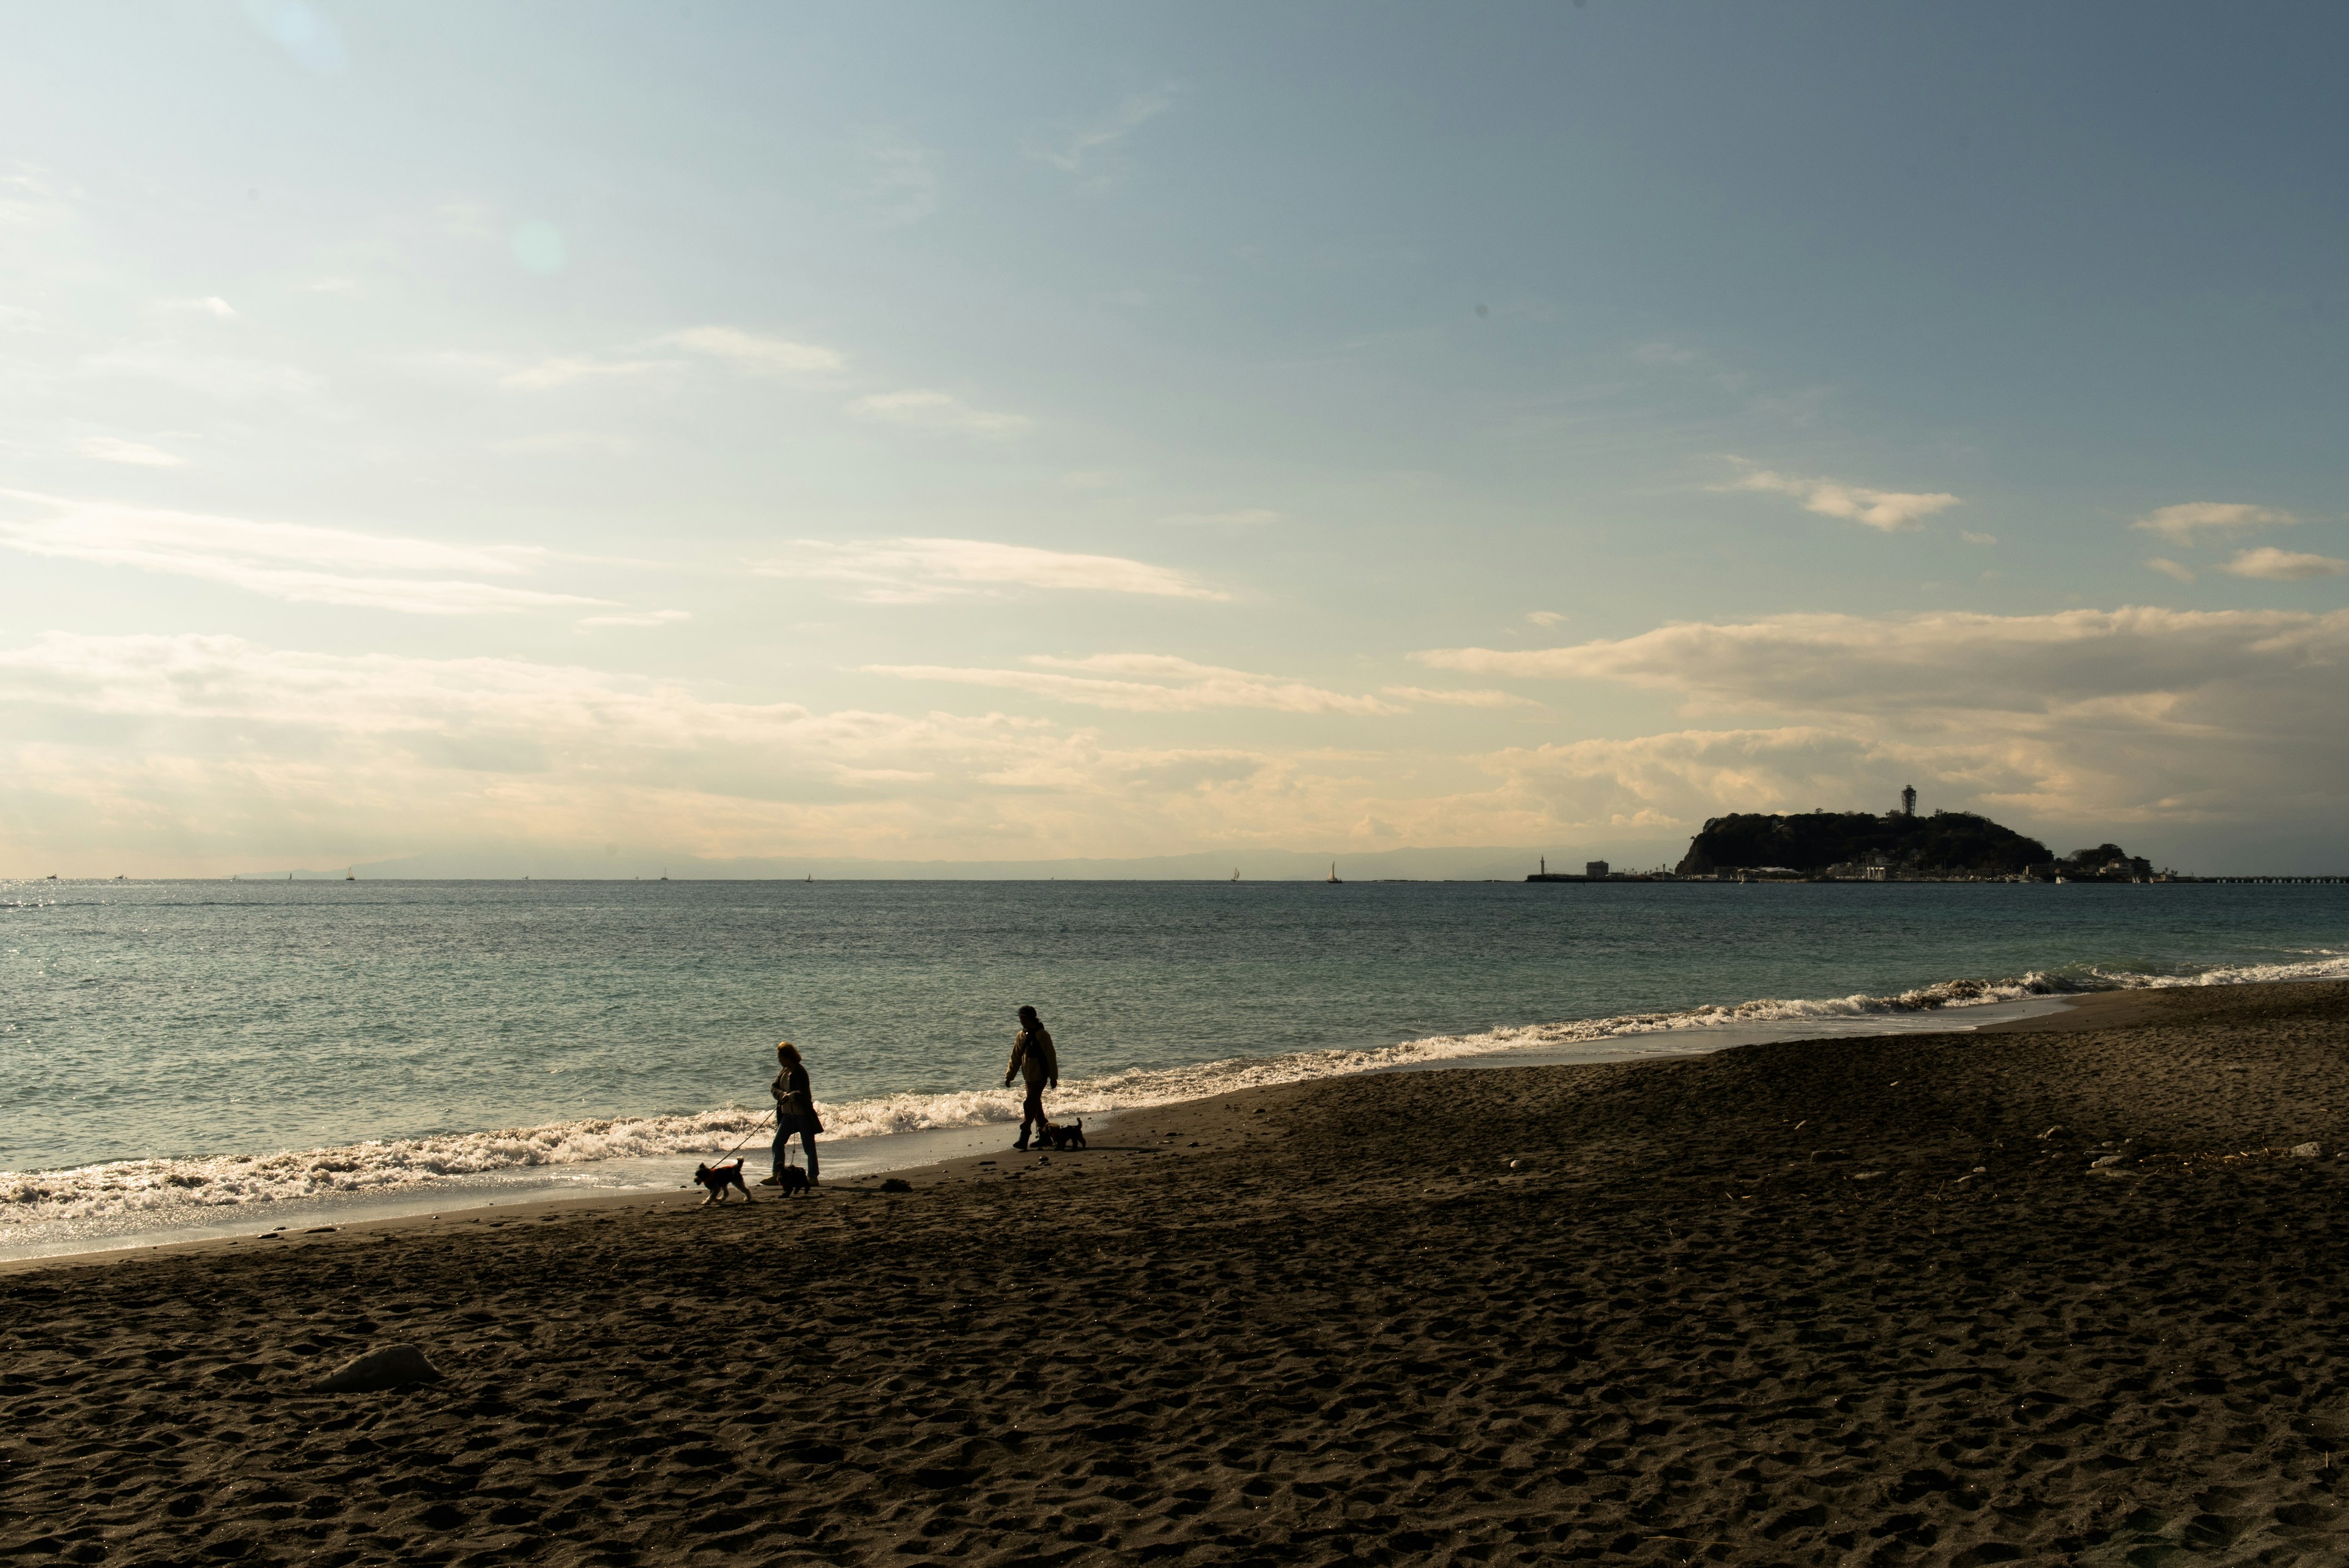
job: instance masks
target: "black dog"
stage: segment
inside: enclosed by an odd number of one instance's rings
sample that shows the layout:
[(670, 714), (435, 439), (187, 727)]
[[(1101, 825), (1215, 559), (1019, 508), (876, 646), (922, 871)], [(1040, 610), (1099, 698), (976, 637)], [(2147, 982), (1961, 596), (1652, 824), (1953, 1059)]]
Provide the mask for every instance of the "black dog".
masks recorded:
[(787, 1165), (775, 1172), (772, 1181), (780, 1189), (780, 1196), (788, 1197), (811, 1191), (812, 1184), (804, 1169), (799, 1167)]
[(1044, 1142), (1056, 1151), (1082, 1150), (1087, 1147), (1081, 1118), (1070, 1124), (1060, 1126), (1045, 1126), (1040, 1136)]
[(738, 1158), (730, 1163), (712, 1167), (707, 1164), (698, 1166), (693, 1181), (709, 1190), (702, 1206), (722, 1201), (729, 1188), (740, 1191), (747, 1203), (752, 1201), (742, 1176), (743, 1162)]

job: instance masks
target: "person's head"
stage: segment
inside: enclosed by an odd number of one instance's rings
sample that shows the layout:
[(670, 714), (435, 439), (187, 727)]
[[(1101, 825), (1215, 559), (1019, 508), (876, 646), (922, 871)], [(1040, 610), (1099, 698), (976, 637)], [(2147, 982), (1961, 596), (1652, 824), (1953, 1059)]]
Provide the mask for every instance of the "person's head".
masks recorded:
[(776, 1049), (780, 1062), (786, 1066), (797, 1066), (802, 1064), (802, 1056), (797, 1047), (789, 1041), (780, 1042)]
[(1040, 1021), (1033, 1005), (1021, 1005), (1018, 1011), (1018, 1017), (1024, 1029), (1030, 1031), (1040, 1029)]

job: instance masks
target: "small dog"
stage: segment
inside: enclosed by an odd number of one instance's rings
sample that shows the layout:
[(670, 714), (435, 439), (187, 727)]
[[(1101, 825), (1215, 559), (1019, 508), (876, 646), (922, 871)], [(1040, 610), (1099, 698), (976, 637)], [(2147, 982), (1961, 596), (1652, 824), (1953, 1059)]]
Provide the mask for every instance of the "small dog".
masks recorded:
[(747, 1203), (752, 1201), (742, 1175), (743, 1162), (738, 1158), (730, 1163), (714, 1167), (705, 1164), (698, 1166), (693, 1181), (708, 1190), (702, 1206), (722, 1201), (729, 1188), (740, 1191)]
[(780, 1196), (786, 1197), (808, 1193), (812, 1186), (804, 1169), (800, 1167), (786, 1165), (761, 1185), (772, 1184), (780, 1188)]
[(1081, 1118), (1071, 1123), (1060, 1126), (1045, 1126), (1040, 1135), (1043, 1141), (1056, 1151), (1083, 1150), (1088, 1147), (1083, 1131), (1083, 1125)]

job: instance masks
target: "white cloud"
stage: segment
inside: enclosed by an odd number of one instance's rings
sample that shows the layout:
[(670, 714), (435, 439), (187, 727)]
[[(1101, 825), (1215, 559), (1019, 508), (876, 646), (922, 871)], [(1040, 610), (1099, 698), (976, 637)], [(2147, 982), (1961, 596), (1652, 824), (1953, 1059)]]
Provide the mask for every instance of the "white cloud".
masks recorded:
[(594, 599), (474, 581), (380, 574), (450, 572), (495, 576), (518, 575), (542, 553), (523, 548), (469, 546), (308, 525), (255, 521), (0, 490), (0, 496), (38, 511), (34, 517), (0, 519), (0, 545), (35, 556), (171, 574), (229, 586), (285, 601), (344, 605), (431, 615), (471, 614), (603, 603)]
[(1061, 552), (988, 541), (937, 538), (896, 538), (849, 543), (796, 541), (791, 556), (753, 565), (759, 575), (851, 584), (855, 598), (876, 603), (922, 603), (1010, 588), (1113, 593), (1215, 600), (1227, 597), (1181, 571), (1121, 557)]
[(908, 224), (920, 222), (937, 209), (941, 184), (934, 151), (913, 138), (895, 129), (882, 128), (866, 132), (860, 149), (865, 166), (864, 195), (873, 215), (887, 224)]
[(1033, 422), (1025, 416), (976, 409), (950, 394), (932, 389), (908, 389), (864, 396), (852, 400), (843, 409), (851, 417), (863, 421), (990, 438), (1009, 437), (1028, 430)]
[(1060, 701), (1131, 711), (1164, 712), (1239, 708), (1300, 713), (1381, 714), (1401, 711), (1376, 697), (1344, 694), (1276, 677), (1203, 664), (1171, 656), (1113, 653), (1073, 659), (1033, 655), (1024, 662), (1037, 668), (1019, 670), (925, 666), (865, 666), (865, 671), (912, 680), (942, 681), (1019, 691)]
[(640, 612), (625, 612), (581, 618), (580, 625), (595, 627), (655, 627), (676, 624), (691, 618), (691, 611), (672, 608)]
[(736, 327), (712, 325), (692, 327), (667, 334), (658, 340), (661, 344), (722, 359), (745, 374), (792, 376), (822, 374), (843, 369), (843, 357), (830, 348), (753, 334)]
[(322, 378), (297, 366), (236, 357), (191, 353), (166, 344), (111, 351), (92, 357), (83, 364), (92, 374), (126, 376), (156, 380), (213, 399), (314, 398), (326, 389)]
[(145, 444), (107, 436), (94, 435), (82, 438), (76, 443), (75, 450), (80, 455), (103, 462), (137, 466), (174, 467), (182, 465), (185, 460), (176, 455)]
[(2287, 552), (2269, 545), (2240, 551), (2219, 570), (2241, 577), (2280, 581), (2299, 580), (2349, 573), (2349, 561), (2313, 554)]
[(239, 318), (239, 314), (225, 299), (215, 295), (199, 297), (170, 299), (160, 302), (162, 309), (208, 316), (216, 319), (232, 320)]
[(1721, 489), (1779, 493), (1796, 498), (1806, 509), (1818, 514), (1856, 522), (1889, 533), (1920, 526), (1921, 519), (1960, 504), (1959, 496), (1945, 493), (1899, 493), (1868, 488), (1829, 480), (1791, 477), (1767, 471), (1756, 471)]
[(0, 306), (0, 331), (17, 332), (36, 332), (42, 329), (43, 317), (39, 311), (26, 307)]
[(2190, 503), (2162, 507), (2131, 524), (2132, 528), (2155, 533), (2181, 545), (2192, 545), (2204, 535), (2230, 535), (2261, 527), (2295, 524), (2299, 520), (2290, 513), (2254, 504), (2240, 503)]
[(1961, 530), (1961, 539), (1967, 544), (1979, 546), (1992, 546), (1999, 543), (1998, 537), (1992, 535), (1964, 530)]
[(1538, 706), (1529, 699), (1497, 690), (1472, 689), (1432, 689), (1401, 686), (1390, 686), (1382, 689), (1384, 695), (1407, 701), (1487, 709), (1518, 706)]
[(1175, 99), (1172, 84), (1126, 97), (1110, 117), (1092, 125), (1067, 131), (1050, 143), (1037, 148), (1032, 154), (1040, 161), (1083, 181), (1089, 187), (1099, 188), (1112, 182), (1123, 169), (1120, 153), (1124, 141), (1135, 130), (1170, 109)]
[(2164, 557), (2153, 557), (2145, 563), (2147, 567), (2182, 583), (2191, 583), (2197, 580), (2197, 575), (2191, 568), (2177, 561)]
[(1547, 610), (1537, 610), (1527, 613), (1526, 619), (1532, 624), (1547, 628), (1562, 624), (1569, 618), (1564, 613)]

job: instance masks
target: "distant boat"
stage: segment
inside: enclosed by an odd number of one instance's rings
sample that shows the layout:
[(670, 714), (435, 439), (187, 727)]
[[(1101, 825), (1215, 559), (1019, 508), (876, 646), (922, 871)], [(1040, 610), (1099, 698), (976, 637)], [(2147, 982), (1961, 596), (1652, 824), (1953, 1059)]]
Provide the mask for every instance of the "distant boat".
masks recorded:
[(1239, 869), (1236, 867), (1232, 875), (1231, 880), (1236, 883), (1241, 880)]
[(807, 882), (812, 884), (813, 880), (812, 873), (811, 872), (806, 878)]
[(1332, 861), (1330, 873), (1326, 880), (1329, 885), (1340, 885), (1343, 881), (1337, 874), (1335, 862)]
[(347, 871), (347, 881), (356, 882), (355, 868), (351, 868)]

